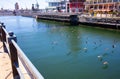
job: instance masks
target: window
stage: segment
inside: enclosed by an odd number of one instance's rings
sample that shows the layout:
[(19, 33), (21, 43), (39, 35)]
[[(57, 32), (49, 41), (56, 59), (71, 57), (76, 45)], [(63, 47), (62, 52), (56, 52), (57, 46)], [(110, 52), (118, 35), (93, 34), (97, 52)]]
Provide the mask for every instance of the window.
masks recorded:
[(118, 2), (118, 0), (113, 0), (113, 2)]
[(99, 9), (102, 9), (102, 5), (101, 6), (100, 4)]

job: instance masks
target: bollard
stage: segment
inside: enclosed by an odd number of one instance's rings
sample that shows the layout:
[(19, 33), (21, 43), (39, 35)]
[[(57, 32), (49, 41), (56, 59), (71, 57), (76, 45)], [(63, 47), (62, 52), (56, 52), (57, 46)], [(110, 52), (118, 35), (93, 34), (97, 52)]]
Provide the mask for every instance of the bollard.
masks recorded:
[(13, 45), (12, 41), (13, 39), (16, 43), (17, 41), (17, 39), (13, 32), (9, 32), (9, 37), (8, 35), (7, 40), (9, 47), (10, 53), (9, 51), (10, 55), (11, 61), (13, 73), (13, 77), (16, 78), (17, 76), (17, 79), (20, 79), (20, 77), (16, 68), (18, 68), (19, 67), (18, 60), (17, 50), (15, 46)]
[(1, 23), (1, 26), (5, 28), (5, 27), (4, 23)]

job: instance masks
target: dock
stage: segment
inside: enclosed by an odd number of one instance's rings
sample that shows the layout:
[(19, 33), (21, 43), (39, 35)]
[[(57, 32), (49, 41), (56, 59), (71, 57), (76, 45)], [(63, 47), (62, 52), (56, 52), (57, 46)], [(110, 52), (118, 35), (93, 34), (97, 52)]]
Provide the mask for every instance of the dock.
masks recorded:
[(46, 13), (37, 15), (36, 18), (37, 19), (49, 20), (63, 22), (67, 22), (71, 24), (72, 25), (78, 25), (78, 23), (79, 19), (77, 14), (75, 13), (61, 13), (57, 12), (59, 13)]

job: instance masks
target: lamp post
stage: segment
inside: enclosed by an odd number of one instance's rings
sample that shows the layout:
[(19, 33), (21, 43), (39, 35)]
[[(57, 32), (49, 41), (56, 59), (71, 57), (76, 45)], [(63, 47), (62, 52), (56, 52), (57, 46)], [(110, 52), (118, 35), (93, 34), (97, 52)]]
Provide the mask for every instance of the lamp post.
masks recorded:
[(76, 7), (76, 12), (78, 12), (78, 0), (75, 1), (77, 2), (75, 2), (77, 6)]

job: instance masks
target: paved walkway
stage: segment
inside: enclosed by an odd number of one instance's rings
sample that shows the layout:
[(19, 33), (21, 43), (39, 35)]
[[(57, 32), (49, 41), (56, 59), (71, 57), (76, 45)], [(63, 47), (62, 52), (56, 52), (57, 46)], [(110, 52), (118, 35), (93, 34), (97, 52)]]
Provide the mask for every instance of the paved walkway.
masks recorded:
[(3, 52), (3, 45), (1, 41), (0, 44), (0, 79), (13, 79), (12, 69), (11, 64), (10, 58), (9, 57), (7, 53)]
[[(13, 76), (11, 63), (8, 53), (5, 53), (3, 50), (3, 45), (1, 41), (0, 43), (0, 79), (13, 79)], [(22, 64), (20, 60), (19, 61), (19, 66), (21, 71), (24, 76), (25, 79), (31, 79), (29, 75)]]

